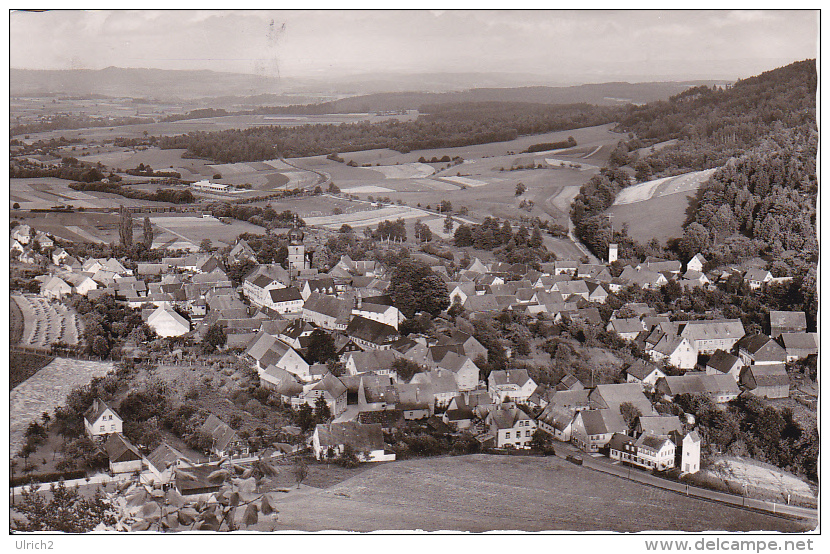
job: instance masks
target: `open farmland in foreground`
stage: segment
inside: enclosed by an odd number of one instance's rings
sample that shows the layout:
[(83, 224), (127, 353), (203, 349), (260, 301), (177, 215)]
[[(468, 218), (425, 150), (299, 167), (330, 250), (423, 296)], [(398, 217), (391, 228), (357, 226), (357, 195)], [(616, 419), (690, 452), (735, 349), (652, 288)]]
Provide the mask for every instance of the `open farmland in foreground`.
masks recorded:
[(362, 531), (418, 529), (428, 531), (449, 530), (479, 532), (494, 530), (544, 531), (548, 530), (629, 532), (663, 530), (699, 532), (704, 530), (741, 531), (757, 530), (791, 532), (805, 530), (804, 524), (679, 495), (573, 465), (556, 457), (495, 456), (481, 455), (416, 459), (378, 465), (331, 488), (278, 503), (279, 519), (275, 529), (309, 531), (332, 530)]

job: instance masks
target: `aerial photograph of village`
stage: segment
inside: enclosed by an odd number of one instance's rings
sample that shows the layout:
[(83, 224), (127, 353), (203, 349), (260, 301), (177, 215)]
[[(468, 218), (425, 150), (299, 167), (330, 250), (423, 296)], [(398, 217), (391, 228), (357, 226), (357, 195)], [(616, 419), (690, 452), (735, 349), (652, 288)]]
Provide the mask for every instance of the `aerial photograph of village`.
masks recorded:
[(818, 127), (817, 114), (819, 11), (244, 10), (10, 11), (9, 125), (10, 289), (9, 381), (9, 537), (17, 550), (39, 548), (70, 533), (80, 540), (170, 533), (259, 536), (268, 533), (565, 533), (609, 539), (608, 532), (637, 538), (637, 550), (695, 550), (693, 535), (685, 545), (651, 543), (632, 533), (751, 535), (754, 550), (812, 550), (819, 538)]

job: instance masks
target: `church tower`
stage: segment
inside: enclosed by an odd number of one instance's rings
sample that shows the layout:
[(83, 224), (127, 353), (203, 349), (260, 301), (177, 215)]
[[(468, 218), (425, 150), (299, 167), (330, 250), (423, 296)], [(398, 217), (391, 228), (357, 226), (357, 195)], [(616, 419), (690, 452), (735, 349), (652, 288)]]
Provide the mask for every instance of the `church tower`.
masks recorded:
[(288, 250), (288, 264), (289, 274), (293, 277), (297, 275), (301, 269), (308, 269), (309, 265), (306, 256), (304, 242), (304, 234), (299, 225), (298, 217), (295, 213), (294, 220), (294, 225), (288, 234), (289, 241)]

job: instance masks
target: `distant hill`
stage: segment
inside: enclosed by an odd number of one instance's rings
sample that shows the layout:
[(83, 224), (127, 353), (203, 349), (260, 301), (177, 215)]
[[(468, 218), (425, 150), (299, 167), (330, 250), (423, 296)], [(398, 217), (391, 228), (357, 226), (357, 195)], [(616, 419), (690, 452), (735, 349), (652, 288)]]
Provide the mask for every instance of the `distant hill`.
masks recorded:
[(214, 72), (205, 70), (193, 71), (122, 68), (111, 67), (101, 70), (10, 70), (10, 96), (45, 94), (150, 98), (162, 100), (204, 98), (238, 99), (242, 102), (262, 105), (279, 98), (278, 104), (284, 104), (286, 93), (316, 95), (351, 96), (325, 105), (325, 109), (336, 112), (353, 112), (413, 109), (426, 104), (491, 101), (554, 104), (586, 103), (600, 105), (627, 103), (641, 104), (657, 100), (664, 100), (694, 86), (715, 84), (723, 81), (656, 82), (638, 83), (619, 82), (570, 86), (542, 86), (552, 78), (537, 75), (489, 73), (369, 74), (356, 76), (309, 79), (274, 78), (248, 74)]
[(703, 85), (714, 85), (716, 81), (696, 81), (692, 82), (667, 82), (633, 83), (619, 82), (561, 87), (540, 86), (509, 88), (476, 88), (464, 91), (440, 93), (406, 92), (394, 93), (383, 93), (346, 98), (328, 103), (334, 112), (355, 112), (415, 109), (425, 105), (435, 105), (471, 102), (521, 102), (539, 104), (571, 104), (584, 103), (598, 105), (643, 104), (659, 100), (665, 100), (692, 87)]
[(101, 70), (32, 70), (10, 69), (10, 96), (42, 94), (88, 95), (95, 94), (117, 97), (151, 98), (162, 99), (208, 97), (236, 94), (252, 95), (266, 93), (279, 93), (283, 91), (278, 81), (254, 75), (215, 72), (206, 70), (190, 71), (124, 68), (109, 67)]

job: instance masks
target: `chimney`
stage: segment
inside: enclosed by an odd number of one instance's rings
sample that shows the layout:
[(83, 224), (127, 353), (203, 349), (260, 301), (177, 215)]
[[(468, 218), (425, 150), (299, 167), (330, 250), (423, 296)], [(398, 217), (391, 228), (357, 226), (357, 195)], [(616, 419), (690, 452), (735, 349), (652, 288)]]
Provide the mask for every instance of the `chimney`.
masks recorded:
[(608, 262), (609, 264), (617, 261), (618, 257), (618, 247), (617, 243), (609, 243)]

